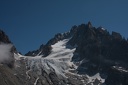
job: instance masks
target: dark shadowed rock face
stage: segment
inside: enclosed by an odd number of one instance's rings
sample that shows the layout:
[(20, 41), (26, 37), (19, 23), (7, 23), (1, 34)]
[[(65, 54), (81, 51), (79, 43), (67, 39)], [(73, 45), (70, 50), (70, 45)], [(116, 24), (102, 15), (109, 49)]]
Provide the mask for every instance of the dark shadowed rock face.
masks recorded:
[(110, 68), (108, 73), (108, 77), (105, 82), (107, 85), (127, 85), (128, 83), (128, 71), (126, 71), (123, 69), (118, 70), (120, 69), (118, 68)]
[(1, 30), (0, 31), (0, 43), (11, 43), (11, 42), (6, 34)]
[[(77, 62), (83, 61), (82, 62), (78, 67), (78, 69), (77, 67), (78, 73), (83, 74), (93, 75), (99, 72), (102, 74), (108, 74), (108, 76), (106, 80), (106, 84), (109, 85), (126, 85), (128, 84), (127, 79), (127, 71), (126, 73), (122, 72), (118, 72), (118, 70), (111, 69), (111, 71), (108, 69), (112, 68), (112, 66), (122, 67), (124, 68), (128, 68), (128, 44), (127, 40), (123, 39), (121, 35), (120, 34), (116, 32), (112, 32), (112, 34), (111, 34), (106, 30), (101, 27), (97, 28), (94, 27), (89, 23), (85, 25), (85, 24), (80, 25), (77, 27), (77, 31), (74, 35), (70, 40), (68, 43), (73, 46), (77, 46), (76, 51), (75, 49), (74, 55), (72, 59), (72, 61)], [(117, 78), (114, 78), (115, 77)], [(119, 80), (121, 81), (118, 81)]]
[(42, 57), (45, 57), (49, 55), (51, 51), (52, 47), (51, 49), (51, 46), (45, 45), (41, 45), (39, 49), (34, 51), (30, 51), (26, 54), (24, 55), (29, 56), (33, 56), (42, 55)]
[[(73, 46), (77, 46), (75, 53), (75, 54), (79, 53), (79, 55), (74, 55), (73, 60), (77, 59), (76, 60), (78, 61), (81, 60), (86, 58), (92, 60), (90, 61), (95, 61), (96, 64), (96, 62), (98, 63), (99, 58), (111, 60), (114, 61), (112, 60), (118, 61), (122, 60), (123, 61), (128, 61), (128, 42), (124, 39), (122, 37), (119, 33), (114, 32), (113, 31), (111, 35), (107, 30), (105, 30), (101, 27), (97, 28), (97, 29), (94, 27), (90, 26), (90, 24), (84, 25), (86, 24), (81, 24), (83, 25), (78, 26), (77, 32), (74, 35), (70, 40), (68, 43)], [(78, 59), (79, 57), (79, 60)]]

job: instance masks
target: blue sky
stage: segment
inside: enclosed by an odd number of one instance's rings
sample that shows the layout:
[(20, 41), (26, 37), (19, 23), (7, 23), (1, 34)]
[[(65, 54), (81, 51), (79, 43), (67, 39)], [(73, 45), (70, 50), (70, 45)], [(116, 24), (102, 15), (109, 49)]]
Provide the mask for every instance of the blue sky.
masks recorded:
[(0, 0), (0, 29), (4, 30), (7, 35), (8, 35), (10, 39), (14, 44), (16, 46), (17, 50), (24, 54), (25, 53), (29, 51), (37, 49), (41, 44), (45, 43), (50, 39), (57, 33), (62, 33), (70, 30), (70, 28), (74, 25), (79, 25), (83, 23), (87, 23), (88, 21), (92, 21), (93, 26), (97, 27), (101, 26), (105, 28), (109, 31), (114, 31), (119, 32), (126, 38), (128, 38), (128, 0)]

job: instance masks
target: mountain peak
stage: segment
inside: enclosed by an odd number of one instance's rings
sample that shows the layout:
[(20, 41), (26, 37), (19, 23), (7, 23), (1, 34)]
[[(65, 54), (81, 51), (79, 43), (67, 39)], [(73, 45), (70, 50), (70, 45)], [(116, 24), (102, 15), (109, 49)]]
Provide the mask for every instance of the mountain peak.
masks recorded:
[(4, 32), (4, 30), (3, 32), (0, 28), (0, 42), (7, 43), (11, 43), (11, 42), (8, 37)]
[[(34, 85), (65, 85), (69, 84), (74, 85), (92, 85), (90, 84), (97, 85), (101, 84), (112, 85), (128, 85), (128, 81), (127, 83), (128, 77), (128, 41), (122, 38), (122, 36), (118, 33), (114, 32), (113, 31), (111, 35), (107, 30), (102, 27), (98, 27), (98, 28), (93, 27), (90, 21), (86, 24), (82, 24), (78, 26), (73, 26), (69, 32), (61, 33), (57, 34), (44, 45), (42, 44), (39, 49), (36, 50), (28, 53), (29, 57), (18, 54), (14, 54), (15, 58), (16, 58), (15, 63), (16, 67), (14, 67), (14, 71), (6, 72), (6, 70), (0, 70), (0, 74), (3, 71), (7, 73), (8, 75), (12, 75), (16, 80), (17, 82), (22, 80), (23, 81), (27, 81), (20, 84), (12, 84), (15, 85), (30, 85), (34, 83)], [(0, 36), (4, 35), (4, 34), (1, 30), (0, 32)], [(1, 68), (5, 67), (0, 65), (0, 69)], [(5, 85), (7, 84), (1, 84), (1, 82), (0, 83), (1, 85)], [(7, 79), (9, 78), (11, 77), (7, 77)], [(1, 79), (4, 78), (3, 76)]]
[(92, 25), (90, 21), (89, 21), (87, 25), (88, 25), (88, 28), (92, 28)]

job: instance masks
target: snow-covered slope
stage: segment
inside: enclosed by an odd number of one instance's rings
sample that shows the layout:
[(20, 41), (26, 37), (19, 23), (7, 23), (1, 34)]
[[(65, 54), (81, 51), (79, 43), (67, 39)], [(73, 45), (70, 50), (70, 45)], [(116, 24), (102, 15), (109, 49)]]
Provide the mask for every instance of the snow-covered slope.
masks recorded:
[[(61, 79), (65, 78), (66, 79), (71, 77), (72, 76), (81, 77), (81, 79), (79, 80), (82, 84), (86, 84), (90, 83), (95, 82), (95, 79), (101, 80), (102, 84), (104, 81), (105, 80), (101, 78), (99, 74), (99, 73), (94, 76), (90, 77), (86, 75), (83, 76), (78, 74), (77, 73), (76, 68), (77, 70), (77, 65), (74, 64), (71, 60), (73, 56), (73, 54), (76, 48), (74, 47), (70, 47), (72, 46), (67, 45), (67, 43), (69, 40), (70, 39), (66, 39), (59, 41), (53, 45), (50, 47), (52, 47), (52, 51), (51, 52), (47, 57), (43, 58), (40, 56), (42, 55), (33, 57), (31, 56), (23, 56), (19, 54), (18, 55), (17, 57), (15, 54), (15, 58), (18, 59), (18, 57), (23, 58), (25, 59), (26, 63), (26, 69), (27, 69), (26, 74), (30, 80), (31, 78), (28, 73), (32, 71), (36, 73), (38, 77), (37, 78), (35, 82), (37, 82), (39, 78), (40, 75), (42, 75), (42, 69), (48, 74), (52, 72), (55, 72), (58, 78)], [(83, 79), (83, 78), (85, 76), (89, 79)], [(75, 81), (77, 80), (72, 80)]]
[(47, 73), (51, 73), (49, 72), (54, 71), (58, 76), (59, 77), (66, 77), (64, 74), (66, 70), (67, 70), (72, 67), (76, 68), (74, 67), (76, 66), (72, 63), (74, 62), (71, 62), (71, 59), (73, 55), (73, 53), (75, 50), (75, 48), (71, 49), (70, 48), (66, 48), (66, 43), (67, 43), (69, 39), (65, 39), (61, 41), (60, 41), (57, 43), (53, 45), (52, 44), (52, 49), (53, 47), (51, 54), (48, 56), (44, 58), (41, 58), (41, 56), (29, 57), (26, 58), (27, 62), (28, 60), (27, 64), (27, 68), (29, 68), (33, 70), (38, 70), (38, 74), (40, 75), (41, 73), (41, 69), (44, 69)]

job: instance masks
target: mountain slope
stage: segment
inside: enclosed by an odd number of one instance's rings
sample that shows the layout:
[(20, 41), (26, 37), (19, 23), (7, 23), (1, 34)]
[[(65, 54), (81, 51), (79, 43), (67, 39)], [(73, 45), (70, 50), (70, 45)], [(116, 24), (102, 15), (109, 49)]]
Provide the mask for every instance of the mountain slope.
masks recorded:
[[(42, 59), (42, 55), (33, 57), (29, 56), (24, 56), (20, 55), (20, 57), (24, 57), (27, 63), (26, 62), (27, 70), (29, 71), (26, 71), (27, 75), (30, 71), (31, 72), (35, 73), (37, 77), (35, 78), (40, 79), (41, 79), (42, 75), (43, 71), (44, 72), (48, 75), (49, 75), (49, 77), (51, 81), (54, 85), (67, 85), (65, 84), (74, 85), (80, 85), (94, 83), (94, 85), (95, 85), (96, 81), (99, 83), (97, 84), (104, 83), (104, 79), (100, 77), (100, 73), (95, 74), (94, 76), (82, 75), (77, 74), (77, 67), (78, 65), (71, 61), (71, 60), (73, 56), (74, 50), (75, 52), (76, 47), (72, 47), (66, 43), (71, 39), (64, 39), (59, 41), (53, 45), (51, 45), (52, 49), (50, 54), (47, 57), (43, 58)], [(31, 81), (31, 76), (29, 76), (29, 77)], [(37, 81), (40, 82), (40, 80)]]
[[(71, 61), (77, 66), (76, 70), (75, 68), (76, 74), (93, 76), (97, 74), (98, 73), (100, 73), (100, 76), (104, 79), (106, 79), (105, 83), (106, 83), (109, 85), (111, 85), (110, 80), (111, 82), (111, 77), (118, 75), (127, 74), (128, 71), (126, 70), (128, 67), (128, 62), (127, 64), (128, 58), (128, 41), (123, 38), (122, 37), (119, 33), (113, 31), (111, 35), (107, 30), (102, 27), (100, 27), (96, 28), (92, 26), (91, 22), (88, 22), (88, 24), (82, 24), (78, 26), (73, 26), (71, 30), (67, 34), (68, 37), (64, 37), (64, 34), (59, 34), (57, 35), (46, 44), (52, 48), (49, 50), (49, 54), (45, 57), (47, 58), (50, 56), (61, 56), (58, 54), (65, 51), (61, 50), (57, 50), (58, 55), (52, 53), (52, 49), (54, 49), (55, 48), (51, 46), (54, 44), (65, 39), (69, 39), (65, 46), (71, 48), (75, 48)], [(123, 79), (117, 83), (120, 83), (116, 85), (118, 85), (124, 83), (124, 82), (126, 83), (128, 82), (123, 80), (127, 80), (127, 76), (123, 75), (124, 79), (120, 78)], [(114, 75), (111, 75), (111, 71), (112, 72), (118, 73)], [(118, 68), (123, 68), (122, 69), (120, 73), (120, 70)], [(112, 68), (116, 66), (117, 68), (116, 68)], [(125, 71), (123, 70), (125, 67)], [(38, 54), (41, 55), (43, 54)], [(67, 57), (66, 55), (65, 58)], [(114, 84), (116, 83), (111, 83)]]
[(0, 72), (3, 73), (1, 77), (0, 76), (1, 80), (7, 80), (1, 84), (4, 85), (8, 85), (8, 84), (11, 80), (9, 76), (6, 75), (11, 75), (13, 81), (13, 78), (16, 82), (11, 81), (12, 85), (65, 85), (128, 85), (128, 41), (123, 38), (122, 37), (119, 33), (115, 32), (109, 33), (105, 28), (101, 27), (96, 28), (92, 26), (91, 22), (86, 23), (88, 24), (82, 24), (78, 26), (73, 26), (69, 32), (63, 33), (59, 33), (57, 34), (44, 45), (42, 44), (38, 50), (28, 52), (25, 56), (18, 53), (14, 53), (15, 61), (15, 68), (11, 69), (3, 65), (1, 65), (1, 67)]

